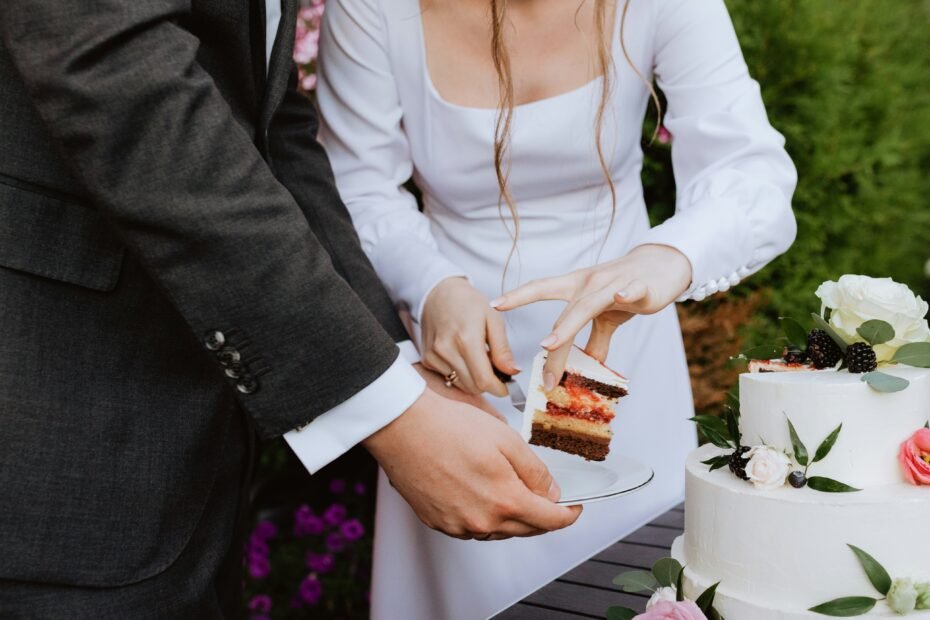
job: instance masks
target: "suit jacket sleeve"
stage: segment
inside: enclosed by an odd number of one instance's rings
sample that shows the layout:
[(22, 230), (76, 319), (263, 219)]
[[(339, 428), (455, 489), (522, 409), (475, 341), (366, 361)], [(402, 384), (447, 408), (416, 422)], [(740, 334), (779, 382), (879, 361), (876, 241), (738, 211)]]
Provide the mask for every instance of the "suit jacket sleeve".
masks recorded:
[(296, 200), (313, 230), (331, 257), (336, 269), (362, 299), (384, 328), (397, 341), (406, 341), (409, 337), (383, 284), (363, 251), (350, 215), (340, 197), (329, 161), (316, 136), (319, 125), (316, 112), (311, 101), (297, 90), (297, 68), (292, 62), (287, 91), (272, 121), (269, 136), (270, 155), (276, 176)]
[(351, 397), (384, 373), (398, 356), (396, 345), (337, 270), (291, 194), (276, 180), (245, 129), (237, 123), (213, 80), (196, 61), (197, 39), (181, 26), (190, 16), (189, 3), (182, 0), (101, 0), (73, 3), (56, 0), (4, 0), (0, 5), (0, 34), (45, 123), (78, 178), (128, 246), (164, 290), (199, 340), (218, 329), (242, 356), (260, 389), (239, 398), (263, 436), (275, 436), (307, 422)]

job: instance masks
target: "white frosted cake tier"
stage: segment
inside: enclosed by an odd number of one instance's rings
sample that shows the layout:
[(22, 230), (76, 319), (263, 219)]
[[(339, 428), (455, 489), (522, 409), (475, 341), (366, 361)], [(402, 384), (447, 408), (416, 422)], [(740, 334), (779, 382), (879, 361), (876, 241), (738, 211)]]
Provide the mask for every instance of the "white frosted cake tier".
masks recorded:
[[(919, 581), (930, 581), (930, 536), (926, 535), (930, 509), (930, 488), (899, 483), (852, 493), (822, 493), (807, 488), (797, 489), (787, 486), (771, 491), (760, 490), (731, 474), (726, 468), (711, 472), (701, 461), (724, 452), (710, 444), (692, 452), (687, 462), (685, 534), (676, 541), (672, 554), (686, 567), (686, 594), (693, 595), (719, 580), (717, 608), (729, 620), (762, 620), (825, 617), (805, 611), (812, 606), (843, 596), (872, 596), (880, 599), (847, 543), (866, 550), (885, 566), (893, 578), (909, 577)], [(882, 602), (868, 617), (894, 616)], [(930, 612), (920, 612), (907, 617), (930, 618)]]
[(812, 466), (809, 474), (835, 479), (858, 488), (866, 488), (903, 481), (896, 457), (900, 444), (927, 422), (930, 412), (930, 370), (894, 365), (881, 371), (908, 379), (910, 385), (902, 391), (893, 393), (878, 393), (861, 380), (861, 375), (832, 370), (741, 374), (740, 379), (741, 420), (740, 427), (743, 445), (766, 444), (787, 452), (792, 452), (787, 422), (789, 417), (812, 457), (819, 443), (842, 422), (843, 428), (832, 450), (825, 459)]

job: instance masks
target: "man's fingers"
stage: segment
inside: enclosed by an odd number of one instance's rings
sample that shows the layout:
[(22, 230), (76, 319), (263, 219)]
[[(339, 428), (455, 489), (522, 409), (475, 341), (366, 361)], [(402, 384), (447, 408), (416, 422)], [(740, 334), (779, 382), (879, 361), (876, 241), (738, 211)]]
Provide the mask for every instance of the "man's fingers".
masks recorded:
[(543, 497), (547, 497), (554, 501), (559, 500), (560, 490), (543, 461), (533, 451), (515, 432), (510, 441), (501, 447), (501, 451), (510, 463), (518, 477), (527, 488), (534, 493)]
[(508, 374), (513, 375), (518, 374), (521, 369), (517, 367), (513, 355), (506, 333), (506, 328), (502, 316), (494, 312), (489, 312), (487, 320), (487, 334), (490, 351), (491, 360), (495, 368)]
[(513, 515), (513, 520), (523, 523), (530, 527), (546, 531), (553, 531), (565, 528), (575, 522), (582, 512), (582, 505), (568, 506), (563, 506), (555, 503), (549, 499), (532, 493), (525, 493), (520, 499), (520, 509), (517, 514)]
[(490, 306), (500, 311), (505, 311), (532, 303), (545, 300), (568, 300), (571, 295), (571, 281), (563, 275), (558, 277), (546, 278), (531, 281), (491, 301)]

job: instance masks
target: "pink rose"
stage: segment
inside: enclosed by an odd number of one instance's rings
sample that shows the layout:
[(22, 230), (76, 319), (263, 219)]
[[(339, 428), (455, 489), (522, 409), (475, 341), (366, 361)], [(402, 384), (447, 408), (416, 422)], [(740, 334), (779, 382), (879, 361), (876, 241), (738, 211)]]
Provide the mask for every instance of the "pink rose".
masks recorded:
[(907, 440), (901, 444), (898, 457), (904, 475), (908, 482), (915, 485), (930, 485), (930, 429), (922, 428), (917, 431)]
[(660, 601), (654, 605), (642, 614), (635, 616), (633, 620), (707, 620), (706, 616), (694, 602), (690, 601)]

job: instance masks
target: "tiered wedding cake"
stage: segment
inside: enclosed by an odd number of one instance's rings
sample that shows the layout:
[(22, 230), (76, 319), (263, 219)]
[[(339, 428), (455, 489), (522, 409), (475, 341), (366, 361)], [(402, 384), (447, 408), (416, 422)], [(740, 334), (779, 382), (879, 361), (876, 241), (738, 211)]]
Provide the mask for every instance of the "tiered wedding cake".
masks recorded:
[[(799, 346), (787, 348), (783, 360), (752, 365), (753, 372), (740, 375), (739, 412), (733, 410), (726, 421), (697, 420), (713, 443), (697, 449), (688, 459), (684, 535), (674, 542), (672, 554), (685, 567), (682, 582), (685, 595), (692, 600), (719, 581), (713, 605), (726, 620), (782, 620), (836, 616), (897, 617), (930, 618), (930, 549), (930, 485), (930, 459), (930, 430), (924, 429), (930, 417), (930, 370), (926, 370), (930, 336), (926, 329), (926, 303), (911, 294), (910, 323), (896, 310), (890, 315), (880, 312), (892, 281), (846, 276), (837, 283), (826, 283), (817, 293), (832, 311)], [(785, 331), (795, 343), (806, 330), (794, 323)]]

